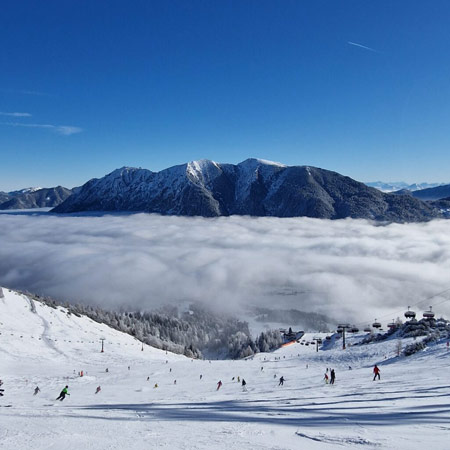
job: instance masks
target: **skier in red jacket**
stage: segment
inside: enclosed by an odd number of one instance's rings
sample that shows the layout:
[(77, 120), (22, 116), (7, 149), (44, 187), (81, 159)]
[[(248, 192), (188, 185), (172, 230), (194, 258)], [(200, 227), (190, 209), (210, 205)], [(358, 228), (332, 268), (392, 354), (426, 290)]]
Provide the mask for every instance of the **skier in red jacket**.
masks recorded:
[(377, 376), (379, 381), (380, 379), (380, 370), (377, 365), (375, 365), (373, 370), (374, 376), (373, 380), (374, 382)]

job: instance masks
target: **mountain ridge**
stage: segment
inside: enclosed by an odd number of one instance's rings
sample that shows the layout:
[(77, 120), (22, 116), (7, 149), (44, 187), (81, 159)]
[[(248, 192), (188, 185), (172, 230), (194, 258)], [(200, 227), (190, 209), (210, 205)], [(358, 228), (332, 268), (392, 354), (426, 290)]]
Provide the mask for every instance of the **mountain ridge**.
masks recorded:
[(205, 160), (193, 161), (156, 172), (145, 169), (122, 167), (102, 177), (89, 180), (78, 191), (51, 211), (57, 213), (69, 213), (87, 211), (136, 211), (172, 215), (214, 217), (236, 215), (287, 217), (310, 217), (336, 219), (349, 217), (385, 221), (422, 221), (441, 216), (440, 212), (431, 205), (409, 196), (396, 196), (383, 193), (351, 178), (331, 171), (310, 166), (290, 166), (254, 158), (250, 158), (236, 165)]

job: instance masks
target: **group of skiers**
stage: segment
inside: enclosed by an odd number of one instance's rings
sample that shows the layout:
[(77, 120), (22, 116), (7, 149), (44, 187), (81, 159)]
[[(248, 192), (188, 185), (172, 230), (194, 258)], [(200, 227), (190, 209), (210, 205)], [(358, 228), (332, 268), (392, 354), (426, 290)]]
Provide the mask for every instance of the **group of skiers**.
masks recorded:
[(336, 377), (335, 370), (333, 369), (330, 370), (330, 376), (328, 376), (329, 369), (327, 368), (325, 373), (324, 376), (325, 383), (328, 384), (328, 383), (333, 385), (335, 382)]
[[(70, 395), (68, 392), (68, 390), (69, 386), (67, 384), (61, 391), (59, 395), (56, 399), (56, 400), (63, 401), (67, 395), (71, 396)], [(37, 395), (41, 390), (40, 390), (39, 386), (36, 386), (34, 390), (34, 391), (33, 395)], [(96, 389), (95, 394), (97, 394), (101, 391), (101, 387), (99, 384)]]
[[(324, 377), (325, 383), (333, 385), (335, 383), (336, 375), (334, 369), (329, 370), (327, 367)], [(66, 385), (60, 393), (56, 400), (63, 401), (66, 395), (70, 395), (68, 392), (68, 385)], [(374, 376), (373, 380), (374, 382), (377, 377), (380, 381), (380, 370), (376, 364), (373, 369)], [(284, 376), (279, 377), (279, 382), (278, 386), (283, 386), (285, 380)], [(247, 383), (243, 378), (241, 383), (243, 390), (247, 391), (246, 390)], [(220, 379), (217, 384), (217, 391), (221, 388), (223, 384)], [(99, 385), (96, 389), (95, 394), (97, 394), (101, 391), (101, 387)], [(34, 396), (40, 391), (39, 387), (35, 387)], [(236, 381), (240, 382), (240, 377), (238, 376)], [(0, 395), (3, 395), (2, 390), (0, 388)], [(234, 381), (236, 377), (232, 377), (232, 381)], [(200, 375), (200, 380), (202, 379), (203, 375)], [(155, 384), (155, 389), (159, 385)], [(328, 371), (331, 374), (328, 377)], [(0, 387), (2, 383), (0, 379)], [(176, 384), (176, 379), (173, 383)]]
[[(237, 378), (237, 382), (240, 383), (244, 391), (246, 391), (246, 387), (247, 383), (246, 383), (245, 379), (242, 379), (242, 382), (240, 376), (236, 376), (238, 377), (232, 377), (231, 381), (235, 381)], [(217, 386), (216, 390), (218, 391), (221, 387), (223, 384), (221, 380), (219, 380), (217, 384)], [(200, 375), (200, 380), (202, 379), (203, 375)]]
[[(335, 382), (336, 377), (335, 370), (327, 368), (324, 377), (325, 383), (333, 385)], [(68, 392), (69, 387), (67, 384), (62, 390), (56, 400), (63, 401), (67, 395), (71, 396)], [(380, 375), (380, 371), (379, 367), (375, 364), (373, 370), (374, 376), (373, 381), (381, 379)], [(246, 391), (246, 383), (245, 379), (240, 380), (239, 375), (236, 380), (241, 383), (243, 390)], [(279, 382), (278, 386), (283, 386), (285, 380), (284, 376), (279, 377)], [(221, 388), (223, 384), (220, 379), (217, 384), (217, 391)], [(34, 391), (33, 395), (37, 395), (40, 391), (40, 389), (37, 385)], [(95, 394), (98, 394), (101, 390), (100, 384), (96, 389)], [(4, 389), (0, 389), (0, 396), (4, 396)], [(3, 384), (3, 381), (0, 379), (0, 388)], [(204, 375), (200, 374), (200, 379), (201, 381)], [(236, 377), (232, 377), (232, 381), (234, 381)], [(157, 388), (158, 384), (156, 383), (154, 387)], [(274, 374), (274, 378), (276, 378), (276, 374)], [(147, 381), (149, 381), (149, 377), (147, 377)], [(176, 386), (176, 379), (174, 383)], [(348, 369), (351, 369), (350, 365)], [(261, 366), (261, 372), (263, 369)], [(130, 367), (127, 369), (130, 370)], [(105, 371), (108, 372), (108, 369)]]
[[(334, 368), (330, 370), (330, 376), (328, 376), (329, 369), (327, 368), (325, 373), (324, 376), (325, 383), (328, 384), (328, 383), (333, 385), (335, 382), (336, 376)], [(375, 364), (373, 370), (374, 376), (373, 381), (375, 381), (377, 377), (379, 381), (380, 379), (380, 371), (379, 367)], [(349, 370), (353, 370), (351, 366), (349, 366)]]

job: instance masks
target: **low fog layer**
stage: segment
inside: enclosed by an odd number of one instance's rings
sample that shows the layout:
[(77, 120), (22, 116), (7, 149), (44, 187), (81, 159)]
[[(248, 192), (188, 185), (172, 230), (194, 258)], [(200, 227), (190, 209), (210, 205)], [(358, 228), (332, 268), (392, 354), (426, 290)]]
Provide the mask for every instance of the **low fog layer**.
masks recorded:
[[(379, 226), (360, 220), (333, 221), (302, 218), (285, 219), (232, 217), (211, 219), (161, 216), (142, 214), (69, 217), (48, 215), (29, 216), (0, 214), (0, 285), (52, 296), (59, 299), (97, 304), (108, 308), (121, 307), (151, 309), (166, 303), (197, 301), (241, 311), (242, 307), (250, 304), (274, 307), (293, 308), (330, 315), (338, 321), (347, 320), (363, 323), (385, 316), (384, 322), (391, 320), (396, 312), (450, 287), (450, 221), (437, 220), (429, 223)], [(419, 312), (433, 303), (437, 313), (450, 314), (450, 292), (414, 307)]]

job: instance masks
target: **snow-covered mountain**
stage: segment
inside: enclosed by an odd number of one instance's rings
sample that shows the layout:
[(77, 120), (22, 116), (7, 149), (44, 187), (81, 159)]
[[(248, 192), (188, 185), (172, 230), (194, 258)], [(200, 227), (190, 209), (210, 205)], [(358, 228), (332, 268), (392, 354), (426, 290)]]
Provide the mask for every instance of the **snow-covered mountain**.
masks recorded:
[[(143, 450), (153, 443), (159, 448), (224, 450), (233, 449), (245, 450), (359, 448), (422, 450), (426, 445), (438, 450), (448, 449), (449, 399), (448, 367), (450, 355), (444, 337), (433, 340), (427, 348), (407, 357), (397, 355), (408, 345), (421, 343), (423, 336), (403, 338), (397, 336), (363, 345), (365, 334), (347, 335), (347, 349), (342, 351), (342, 338), (337, 334), (309, 333), (303, 335), (300, 342), (287, 345), (271, 353), (261, 353), (251, 358), (233, 361), (197, 360), (144, 346), (129, 335), (118, 332), (85, 317), (77, 317), (59, 306), (55, 309), (3, 288), (4, 297), (0, 296), (0, 376), (2, 381), (0, 401), (0, 449), (41, 450), (50, 448), (72, 450), (83, 448)], [(333, 368), (337, 378), (333, 385), (325, 383), (324, 376)], [(62, 402), (55, 400), (62, 388), (67, 385), (69, 394)], [(373, 381), (373, 364), (381, 368), (381, 380)], [(102, 352), (100, 338), (105, 338)], [(316, 347), (318, 337), (323, 343)], [(223, 384), (217, 389), (219, 379)]]
[(66, 188), (61, 186), (50, 188), (42, 188), (38, 187), (34, 188), (28, 188), (17, 191), (7, 192), (9, 193), (0, 192), (0, 210), (20, 209), (43, 208), (43, 207), (52, 208), (58, 205), (68, 198), (72, 194), (72, 190)]
[[(383, 192), (391, 193), (397, 195), (407, 195), (424, 201), (431, 202), (450, 199), (450, 184), (436, 183), (424, 183), (408, 185), (409, 184), (403, 182), (393, 183), (374, 182), (372, 183), (366, 183), (367, 185), (375, 188)], [(439, 204), (430, 203), (435, 207), (439, 207)]]
[(440, 216), (439, 212), (431, 206), (413, 198), (388, 195), (335, 172), (307, 166), (289, 166), (257, 159), (249, 159), (237, 165), (221, 164), (207, 160), (196, 161), (166, 169), (156, 173), (149, 170), (125, 167), (114, 171), (100, 179), (92, 179), (82, 186), (79, 191), (53, 210), (53, 212), (66, 213), (85, 211), (141, 211), (172, 215), (200, 216), (209, 217), (232, 215), (291, 217), (301, 216), (334, 219), (349, 217), (397, 221), (420, 221)]
[(383, 192), (388, 193), (403, 190), (409, 191), (413, 192), (425, 189), (437, 187), (442, 185), (445, 183), (425, 183), (427, 182), (409, 184), (405, 182), (389, 182), (377, 181), (375, 182), (370, 182), (364, 183), (368, 186), (373, 187)]

